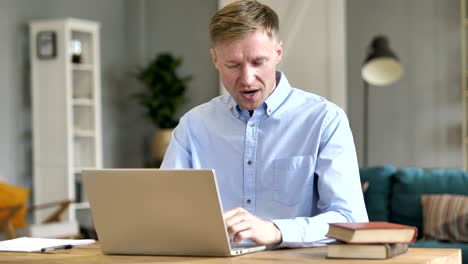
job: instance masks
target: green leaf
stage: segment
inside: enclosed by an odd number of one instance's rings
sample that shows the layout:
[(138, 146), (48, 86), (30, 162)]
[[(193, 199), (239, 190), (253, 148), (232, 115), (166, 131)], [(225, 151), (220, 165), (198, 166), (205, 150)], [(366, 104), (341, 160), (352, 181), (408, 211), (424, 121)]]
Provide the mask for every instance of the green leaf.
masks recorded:
[(178, 111), (185, 101), (184, 96), (188, 83), (192, 80), (192, 76), (178, 76), (177, 69), (182, 65), (183, 59), (175, 56), (167, 52), (157, 54), (145, 67), (138, 68), (135, 74), (135, 78), (141, 82), (144, 86), (146, 90), (134, 94), (133, 98), (142, 105), (145, 109), (146, 116), (157, 126), (161, 128), (172, 128), (177, 125), (178, 121), (176, 117)]

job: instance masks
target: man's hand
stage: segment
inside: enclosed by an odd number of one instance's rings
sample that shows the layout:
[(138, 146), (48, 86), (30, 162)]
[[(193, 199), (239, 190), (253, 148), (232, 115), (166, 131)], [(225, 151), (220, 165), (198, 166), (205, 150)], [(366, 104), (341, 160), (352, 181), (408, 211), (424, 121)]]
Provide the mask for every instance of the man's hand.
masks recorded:
[(238, 243), (243, 240), (248, 239), (252, 240), (258, 245), (272, 245), (279, 244), (282, 240), (282, 236), (280, 230), (270, 221), (263, 220), (256, 217), (251, 214), (243, 208), (235, 208), (224, 213), (223, 215), (227, 228), (228, 233), (230, 238), (233, 238), (234, 242)]

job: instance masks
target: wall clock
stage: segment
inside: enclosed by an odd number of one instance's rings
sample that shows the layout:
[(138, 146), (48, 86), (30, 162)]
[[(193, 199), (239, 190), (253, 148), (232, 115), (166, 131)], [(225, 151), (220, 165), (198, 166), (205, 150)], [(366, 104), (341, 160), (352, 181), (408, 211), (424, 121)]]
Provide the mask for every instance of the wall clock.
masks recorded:
[(37, 57), (40, 59), (52, 59), (56, 57), (57, 53), (56, 36), (56, 32), (52, 31), (41, 31), (37, 33), (36, 41), (37, 53)]

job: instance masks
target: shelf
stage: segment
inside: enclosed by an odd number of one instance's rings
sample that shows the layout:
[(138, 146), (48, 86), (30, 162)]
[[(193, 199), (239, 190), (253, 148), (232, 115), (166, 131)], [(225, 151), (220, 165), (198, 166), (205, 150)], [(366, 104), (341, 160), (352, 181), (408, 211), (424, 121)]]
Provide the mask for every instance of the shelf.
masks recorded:
[(76, 167), (78, 168), (74, 168), (73, 171), (74, 174), (81, 174), (83, 170), (96, 169), (98, 168), (94, 167)]
[(83, 202), (79, 203), (75, 203), (72, 205), (76, 208), (75, 209), (79, 210), (80, 209), (89, 209), (90, 207), (89, 202)]
[(86, 98), (77, 98), (73, 99), (73, 105), (76, 106), (94, 106), (94, 101), (92, 99)]
[(72, 63), (72, 69), (78, 71), (92, 71), (94, 67), (93, 68), (93, 64), (84, 64)]
[(94, 137), (95, 135), (95, 131), (93, 130), (89, 130), (79, 129), (75, 128), (74, 131), (74, 136), (79, 137)]
[(92, 71), (78, 70), (74, 70), (72, 76), (72, 84), (71, 89), (72, 87), (73, 94), (72, 98), (76, 98), (80, 99), (83, 98), (92, 99), (94, 94), (93, 90), (95, 89), (94, 86), (94, 77), (95, 77)]

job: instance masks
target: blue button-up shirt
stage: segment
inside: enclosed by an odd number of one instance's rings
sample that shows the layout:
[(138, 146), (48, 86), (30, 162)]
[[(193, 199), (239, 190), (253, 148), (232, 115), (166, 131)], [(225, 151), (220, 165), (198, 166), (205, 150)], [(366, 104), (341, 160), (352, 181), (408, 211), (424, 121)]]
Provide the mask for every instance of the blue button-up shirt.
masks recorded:
[(215, 171), (223, 209), (227, 210), (242, 206), (255, 216), (273, 221), (282, 233), (282, 246), (289, 247), (307, 246), (324, 239), (330, 222), (368, 221), (361, 188), (357, 160), (352, 135), (346, 115), (340, 108), (322, 97), (291, 87), (284, 74), (277, 72), (277, 87), (262, 105), (250, 116), (248, 111), (242, 110), (231, 96), (227, 95), (214, 98), (209, 102), (194, 108), (183, 116), (174, 131), (161, 168), (213, 168)]

